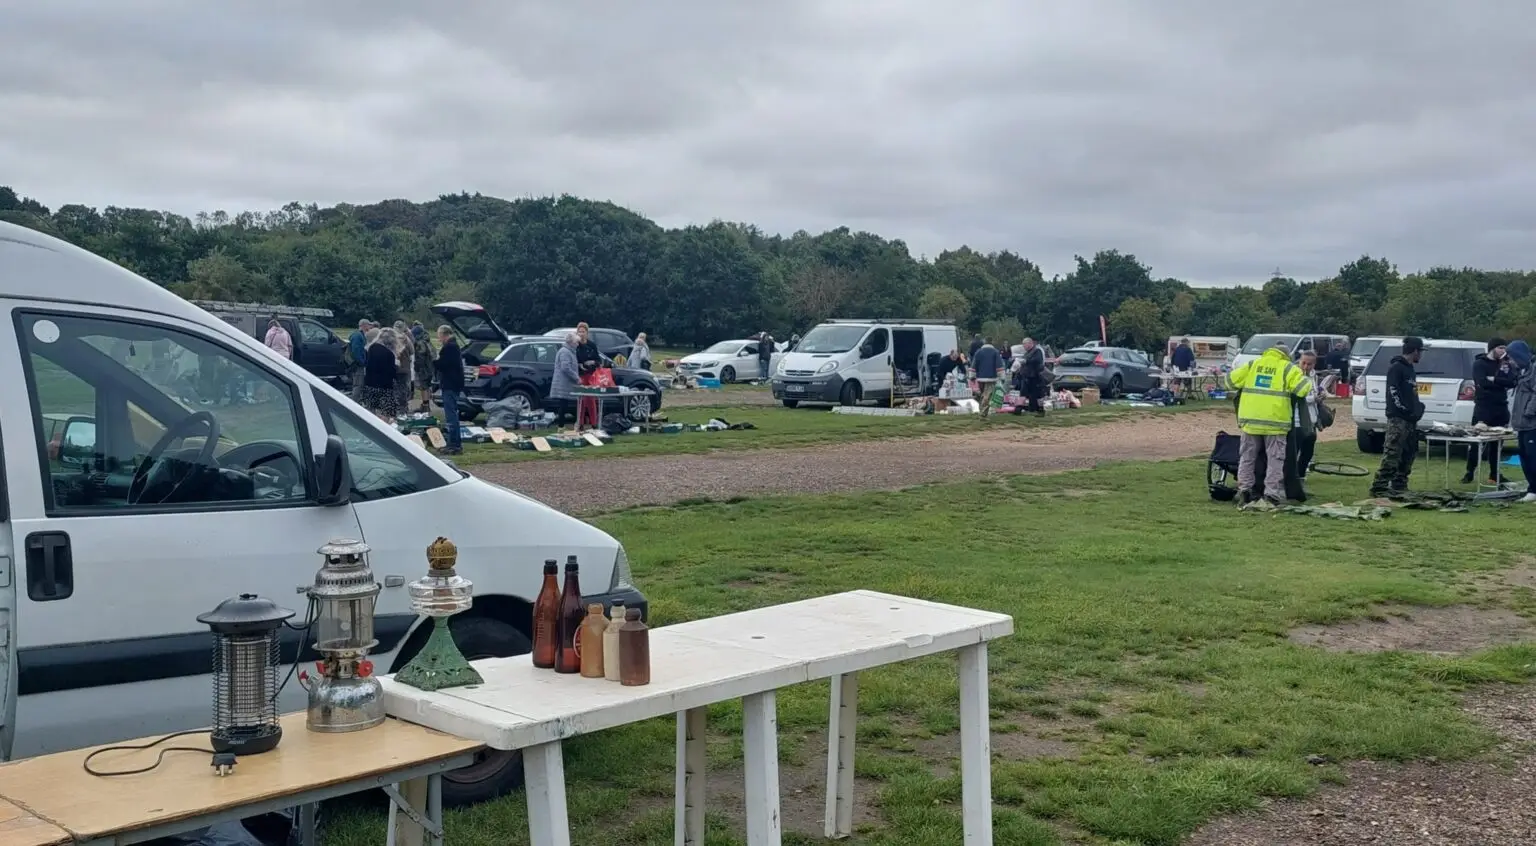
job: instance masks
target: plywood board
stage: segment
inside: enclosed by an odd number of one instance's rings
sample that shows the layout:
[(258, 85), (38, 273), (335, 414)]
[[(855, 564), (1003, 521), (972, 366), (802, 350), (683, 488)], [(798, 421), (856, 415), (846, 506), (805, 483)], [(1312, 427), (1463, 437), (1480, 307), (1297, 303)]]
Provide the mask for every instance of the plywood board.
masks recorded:
[(552, 448), (547, 439), (541, 436), (537, 436), (529, 439), (535, 450), (539, 452), (550, 452)]
[(592, 432), (587, 432), (582, 435), (583, 439), (589, 444), (593, 446), (602, 446), (606, 444), (602, 439)]
[(418, 446), (426, 449), (426, 444), (418, 433), (413, 433), (408, 434), (408, 439)]
[(434, 427), (426, 429), (427, 438), (431, 445), (436, 449), (441, 450), (447, 447), (447, 443), (445, 437), (440, 429)]
[[(82, 760), (92, 750), (76, 750), (0, 765), (0, 796), (56, 824), (78, 839), (87, 840), (187, 819), (213, 812), (386, 774), (472, 752), (481, 745), (392, 718), (374, 729), (350, 733), (330, 734), (307, 731), (303, 712), (283, 717), (284, 734), (280, 745), (271, 752), (240, 758), (232, 775), (217, 778), (210, 770), (210, 753), (168, 752), (159, 767), (139, 775), (105, 778), (93, 776), (83, 769)], [(160, 750), (111, 751), (93, 758), (92, 767), (100, 769), (129, 769), (153, 764)], [(207, 747), (207, 737), (191, 736), (172, 741), (171, 746)]]
[(492, 441), (497, 444), (502, 444), (513, 438), (503, 427), (490, 427), (487, 431)]

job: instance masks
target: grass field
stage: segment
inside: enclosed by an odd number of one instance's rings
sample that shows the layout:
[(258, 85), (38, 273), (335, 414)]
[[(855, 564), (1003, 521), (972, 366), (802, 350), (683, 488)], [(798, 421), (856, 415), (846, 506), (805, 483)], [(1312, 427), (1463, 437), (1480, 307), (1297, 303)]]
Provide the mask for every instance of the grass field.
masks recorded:
[[(1173, 845), (1212, 816), (1252, 807), (1262, 797), (1302, 795), (1340, 774), (1330, 762), (1435, 758), (1446, 761), (1485, 754), (1494, 739), (1458, 711), (1456, 693), (1475, 684), (1524, 681), (1536, 665), (1536, 648), (1510, 645), (1456, 658), (1397, 652), (1342, 654), (1294, 644), (1284, 636), (1294, 626), (1370, 615), (1379, 602), (1421, 606), (1504, 603), (1526, 614), (1536, 610), (1531, 590), (1488, 591), (1474, 580), (1529, 556), (1529, 513), (1521, 506), (1459, 514), (1406, 511), (1378, 524), (1246, 513), (1208, 501), (1202, 461), (1118, 465), (1067, 474), (930, 486), (896, 493), (780, 498), (627, 512), (595, 521), (625, 542), (659, 625), (849, 589), (868, 588), (1011, 613), (1017, 630), (991, 650), (996, 843), (1021, 846), (1067, 843)], [(851, 842), (884, 846), (951, 846), (961, 841), (955, 746), (957, 695), (952, 659), (934, 658), (868, 673), (861, 682), (857, 802), (876, 811)], [(567, 741), (565, 754), (575, 843), (671, 844), (672, 722), (662, 720)], [(785, 778), (806, 777), (805, 796), (786, 790), (786, 820), (797, 803), (819, 807), (828, 688), (812, 683), (780, 693), (779, 716)], [(448, 816), (450, 836), (458, 844), (526, 844), (525, 803), (517, 796)], [(712, 708), (711, 777), (739, 779), (739, 707)], [(370, 812), (353, 812), (328, 838), (333, 846), (380, 842), (383, 821)], [(1367, 480), (1318, 477), (1310, 482), (1315, 494), (1349, 501), (1361, 496)], [(739, 843), (727, 830), (740, 810), (717, 805), (709, 844)], [(1359, 461), (1351, 446), (1329, 445), (1320, 457)], [(1435, 484), (1440, 467), (1424, 463), (1425, 484)], [(816, 838), (787, 834), (785, 843), (810, 845)]]
[(755, 429), (620, 436), (602, 447), (561, 450), (548, 454), (518, 450), (506, 445), (468, 444), (455, 462), (465, 466), (496, 462), (570, 460), (668, 454), (694, 454), (723, 450), (801, 447), (884, 438), (904, 438), (980, 431), (983, 426), (995, 429), (1084, 425), (1136, 414), (1172, 414), (1208, 408), (1203, 404), (1161, 409), (1140, 409), (1121, 406), (1098, 406), (1052, 413), (1040, 420), (1031, 416), (996, 415), (986, 424), (975, 416), (932, 415), (916, 417), (889, 417), (835, 414), (825, 409), (786, 409), (780, 406), (723, 404), (719, 406), (687, 406), (662, 409), (672, 422), (703, 423), (717, 416), (729, 423), (751, 423)]

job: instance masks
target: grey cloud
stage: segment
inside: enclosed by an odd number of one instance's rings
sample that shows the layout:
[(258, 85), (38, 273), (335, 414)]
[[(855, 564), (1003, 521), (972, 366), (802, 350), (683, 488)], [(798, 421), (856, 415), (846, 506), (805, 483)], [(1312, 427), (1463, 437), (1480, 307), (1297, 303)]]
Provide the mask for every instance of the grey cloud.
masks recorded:
[(405, 0), (191, 4), (154, 0), (0, 2), (6, 25), (0, 29), (0, 179), (48, 203), (143, 204), (183, 211), (431, 196), (465, 189), (506, 196), (566, 192), (619, 202), (671, 225), (728, 217), (782, 232), (847, 225), (906, 240), (917, 254), (961, 245), (1020, 251), (1056, 273), (1069, 270), (1071, 255), (1114, 246), (1135, 253), (1160, 273), (1203, 281), (1258, 281), (1278, 265), (1295, 276), (1322, 277), (1367, 250), (1411, 269), (1440, 263), (1536, 267), (1536, 91), (1536, 6), (1507, 0), (1391, 4), (1191, 0), (983, 0), (951, 5), (914, 0), (786, 0), (774, 4), (660, 0), (647, 3), (467, 2), (429, 6)]

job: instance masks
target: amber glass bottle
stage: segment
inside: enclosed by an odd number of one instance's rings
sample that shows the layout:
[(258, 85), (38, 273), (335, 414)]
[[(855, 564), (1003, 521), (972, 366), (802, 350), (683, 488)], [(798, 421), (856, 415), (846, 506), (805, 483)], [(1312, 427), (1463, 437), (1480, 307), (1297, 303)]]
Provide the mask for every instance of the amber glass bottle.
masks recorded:
[(579, 673), (581, 669), (580, 650), (580, 638), (581, 626), (586, 614), (581, 601), (581, 591), (579, 583), (579, 565), (576, 556), (572, 555), (567, 558), (565, 566), (564, 583), (558, 611), (556, 660), (555, 671), (559, 673)]
[(640, 609), (630, 607), (626, 612), (626, 619), (619, 632), (620, 644), (620, 683), (625, 686), (641, 686), (650, 683), (649, 629), (640, 618)]
[(581, 673), (583, 677), (600, 679), (604, 677), (604, 660), (603, 637), (608, 622), (601, 604), (589, 604), (580, 634), (581, 644), (580, 654), (581, 660)]
[(543, 567), (543, 583), (534, 607), (532, 661), (534, 668), (553, 669), (556, 661), (556, 633), (558, 626), (558, 614), (560, 602), (560, 589), (557, 581), (558, 563), (553, 559), (547, 559)]

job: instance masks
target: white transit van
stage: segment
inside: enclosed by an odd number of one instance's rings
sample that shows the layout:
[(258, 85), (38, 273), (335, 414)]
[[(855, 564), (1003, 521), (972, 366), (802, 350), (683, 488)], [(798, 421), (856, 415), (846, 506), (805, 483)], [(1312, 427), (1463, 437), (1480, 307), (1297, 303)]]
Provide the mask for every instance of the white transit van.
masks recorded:
[[(471, 659), (527, 652), (531, 612), (544, 560), (579, 556), (585, 600), (644, 608), (623, 547), (605, 532), (514, 492), (469, 476), (428, 453), (302, 369), (238, 329), (129, 271), (60, 240), (0, 222), (0, 439), (3, 443), (0, 511), (0, 750), (15, 758), (208, 725), (211, 714), (211, 635), (195, 618), (230, 596), (256, 592), (304, 615), (306, 590), (321, 562), (316, 549), (331, 538), (360, 537), (372, 547), (371, 566), (384, 588), (378, 600), (376, 665), (392, 672), (420, 647), (426, 633), (409, 607), (405, 584), (426, 572), (425, 549), (440, 535), (458, 544), (460, 572), (475, 583), (474, 609), (454, 618), (454, 637)], [(522, 770), (516, 753), (494, 753), (445, 778), (444, 797), (456, 804), (488, 798), (518, 785)], [(296, 631), (285, 631), (284, 661), (315, 659)], [(279, 703), (284, 712), (304, 708), (304, 691), (290, 681)]]
[(1341, 343), (1347, 348), (1350, 342), (1348, 336), (1325, 334), (1259, 334), (1249, 338), (1231, 362), (1231, 368), (1235, 370), (1262, 355), (1267, 349), (1278, 346), (1288, 350), (1293, 359), (1298, 358), (1303, 351), (1313, 351), (1323, 357), (1337, 345)]
[(795, 349), (780, 356), (772, 377), (772, 395), (790, 409), (804, 402), (856, 405), (865, 400), (887, 402), (895, 398), (924, 395), (935, 390), (939, 363), (950, 351), (958, 348), (958, 333), (954, 325), (939, 321), (905, 320), (829, 320), (806, 332)]

